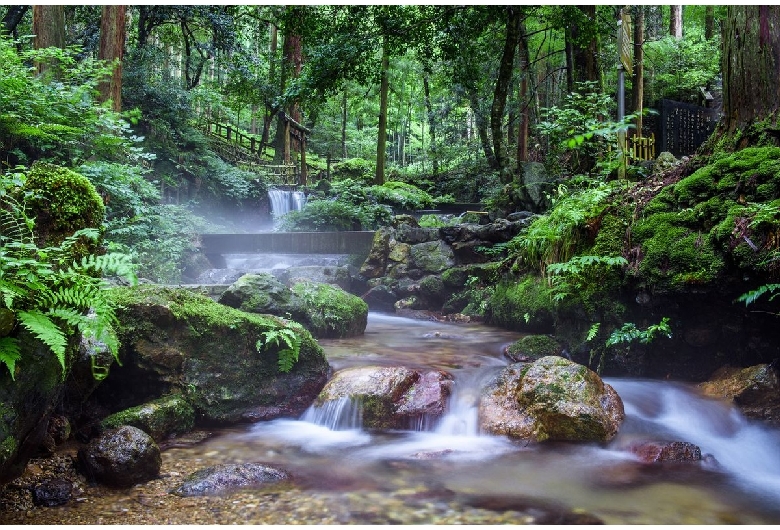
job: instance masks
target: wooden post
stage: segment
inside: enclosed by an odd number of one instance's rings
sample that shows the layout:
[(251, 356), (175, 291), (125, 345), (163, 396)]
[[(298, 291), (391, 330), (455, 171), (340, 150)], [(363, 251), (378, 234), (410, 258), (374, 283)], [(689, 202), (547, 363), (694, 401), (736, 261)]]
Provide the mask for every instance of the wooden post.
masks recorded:
[(301, 168), (300, 185), (307, 185), (308, 172), (306, 163), (305, 134), (302, 130), (301, 132), (300, 147), (301, 164)]

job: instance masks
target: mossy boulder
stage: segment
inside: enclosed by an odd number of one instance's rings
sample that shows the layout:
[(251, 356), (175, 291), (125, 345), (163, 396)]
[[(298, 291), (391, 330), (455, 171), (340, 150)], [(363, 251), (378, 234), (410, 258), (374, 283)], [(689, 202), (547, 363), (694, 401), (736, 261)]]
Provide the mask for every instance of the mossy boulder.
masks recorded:
[(420, 270), (424, 273), (440, 273), (456, 264), (452, 248), (441, 240), (420, 243), (412, 245), (410, 249), (409, 267)]
[(529, 275), (512, 282), (502, 282), (497, 285), (486, 304), (485, 315), (485, 321), (490, 324), (513, 330), (535, 333), (552, 333), (557, 309), (553, 301), (553, 294), (544, 279), (533, 275)]
[[(122, 346), (120, 353), (123, 366), (114, 368), (94, 396), (97, 401), (110, 399), (119, 410), (142, 404), (170, 393), (180, 393), (196, 410), (196, 422), (223, 424), (282, 416), (295, 416), (305, 410), (324, 385), (330, 373), (330, 367), (321, 348), (308, 331), (298, 324), (270, 315), (247, 313), (215, 302), (209, 298), (180, 289), (144, 285), (135, 287), (117, 287), (110, 290), (111, 296), (118, 307), (117, 315), (120, 325), (117, 330)], [(298, 356), (289, 372), (283, 372), (281, 360), (288, 359), (297, 344)]]
[(307, 281), (299, 281), (291, 286), (292, 293), (301, 301), (299, 310), (291, 316), (311, 332), (316, 338), (339, 338), (350, 337), (363, 334), (367, 325), (368, 305), (361, 298), (347, 292), (337, 286)]
[(722, 156), (676, 183), (661, 190), (643, 209), (642, 216), (632, 227), (631, 240), (640, 248), (639, 276), (657, 292), (688, 292), (716, 286), (727, 277), (733, 266), (749, 272), (773, 272), (776, 266), (770, 256), (776, 247), (776, 233), (780, 226), (776, 213), (780, 205), (780, 147), (755, 147)]
[[(27, 173), (25, 182), (19, 193), (26, 195), (25, 204), (31, 217), (35, 217), (35, 230), (39, 246), (55, 246), (61, 244), (64, 239), (80, 229), (89, 228), (101, 229), (105, 215), (104, 203), (92, 184), (86, 177), (69, 169), (51, 164), (36, 161)], [(84, 252), (93, 252), (95, 248), (84, 248)]]
[(547, 335), (528, 335), (516, 341), (507, 347), (504, 352), (505, 356), (513, 362), (525, 362), (534, 361), (547, 356), (559, 356), (563, 353), (564, 349), (561, 344), (551, 337)]
[(479, 405), (480, 426), (486, 432), (537, 441), (556, 441), (607, 442), (615, 436), (625, 416), (622, 400), (610, 385), (604, 383), (598, 375), (586, 367), (558, 356), (548, 356), (531, 363), (516, 363), (503, 370), (482, 394)]
[(314, 402), (317, 407), (324, 407), (331, 403), (346, 399), (356, 402), (360, 408), (363, 427), (382, 429), (405, 429), (442, 416), (446, 409), (447, 400), (451, 391), (452, 377), (445, 372), (434, 370), (420, 370), (403, 367), (364, 366), (343, 369), (335, 373)]
[(317, 338), (337, 338), (355, 336), (364, 333), (367, 324), (368, 306), (362, 299), (334, 285), (299, 279), (289, 287), (268, 273), (244, 275), (227, 289), (219, 298), (220, 303), (246, 312), (276, 315), (299, 322)]
[(124, 425), (128, 425), (136, 427), (147, 433), (158, 443), (173, 435), (186, 433), (194, 428), (195, 412), (192, 406), (181, 395), (173, 394), (115, 413), (103, 419), (100, 425), (102, 429), (114, 429)]

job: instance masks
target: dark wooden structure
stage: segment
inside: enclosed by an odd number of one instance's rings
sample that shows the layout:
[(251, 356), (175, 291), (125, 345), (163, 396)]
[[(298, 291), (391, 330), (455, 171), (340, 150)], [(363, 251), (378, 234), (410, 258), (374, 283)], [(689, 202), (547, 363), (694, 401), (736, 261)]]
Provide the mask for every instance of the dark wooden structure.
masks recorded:
[(719, 118), (719, 111), (714, 108), (709, 108), (686, 103), (663, 99), (657, 103), (656, 108), (658, 114), (655, 118), (655, 133), (657, 144), (657, 153), (668, 151), (676, 157), (686, 156), (694, 154), (700, 145), (706, 141), (715, 129)]
[[(306, 159), (306, 140), (311, 131), (281, 112), (281, 116), (285, 129), (285, 140), (283, 148), (283, 164), (271, 164), (261, 156), (265, 148), (261, 136), (248, 133), (234, 125), (210, 120), (203, 120), (203, 126), (208, 135), (220, 141), (214, 148), (221, 156), (234, 160), (240, 159), (249, 162), (257, 170), (266, 174), (271, 181), (277, 184), (290, 186), (307, 184), (308, 174)], [(300, 164), (295, 164), (292, 159), (292, 150), (300, 152)]]

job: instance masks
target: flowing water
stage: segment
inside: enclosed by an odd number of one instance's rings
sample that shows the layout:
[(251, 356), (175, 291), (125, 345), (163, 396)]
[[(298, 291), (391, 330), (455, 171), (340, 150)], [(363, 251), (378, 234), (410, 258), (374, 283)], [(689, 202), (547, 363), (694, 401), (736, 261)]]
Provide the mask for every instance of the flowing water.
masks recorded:
[(272, 216), (277, 219), (291, 211), (297, 211), (302, 209), (306, 202), (306, 197), (304, 193), (300, 191), (295, 191), (275, 189), (269, 189), (268, 194), (271, 207)]
[[(456, 382), (447, 415), (414, 431), (375, 432), (362, 429), (359, 411), (347, 400), (318, 409), (312, 407), (299, 419), (280, 419), (248, 427), (245, 432), (227, 434), (206, 444), (226, 457), (248, 459), (260, 455), (273, 455), (273, 462), (288, 469), (311, 488), (331, 492), (340, 490), (370, 493), (406, 489), (428, 497), (457, 498), (468, 504), (478, 497), (480, 506), (498, 498), (501, 509), (531, 502), (583, 510), (609, 523), (780, 523), (780, 432), (749, 422), (727, 404), (699, 396), (693, 386), (659, 381), (608, 379), (624, 401), (627, 417), (619, 435), (606, 447), (593, 444), (553, 444), (536, 446), (478, 433), (476, 403), (480, 387), (506, 363), (500, 351), (519, 335), (478, 325), (433, 323), (371, 313), (365, 337), (320, 341), (335, 369), (358, 365), (400, 365), (430, 367), (450, 371)], [(702, 463), (642, 466), (621, 448), (634, 439), (687, 441), (699, 445), (706, 457)]]
[[(416, 431), (375, 431), (362, 428), (360, 410), (347, 400), (308, 410), (301, 418), (280, 419), (224, 430), (201, 444), (164, 451), (163, 482), (139, 486), (129, 492), (102, 489), (82, 505), (36, 513), (24, 522), (99, 522), (214, 523), (241, 522), (362, 524), (367, 523), (451, 523), (483, 524), (535, 522), (578, 522), (576, 514), (589, 514), (608, 524), (780, 524), (780, 432), (746, 420), (730, 405), (700, 396), (693, 385), (661, 381), (608, 379), (625, 403), (626, 419), (617, 437), (607, 445), (558, 443), (536, 445), (478, 433), (476, 403), (481, 387), (507, 363), (501, 350), (520, 335), (476, 324), (450, 324), (406, 319), (371, 312), (365, 336), (320, 341), (334, 369), (363, 365), (400, 365), (441, 369), (453, 374), (454, 386), (447, 414), (438, 421), (421, 422)], [(288, 470), (295, 478), (295, 491), (246, 490), (218, 498), (180, 499), (167, 493), (167, 488), (176, 487), (190, 470), (216, 464), (258, 461)], [(635, 440), (675, 440), (696, 443), (707, 457), (698, 463), (641, 465), (623, 447)]]

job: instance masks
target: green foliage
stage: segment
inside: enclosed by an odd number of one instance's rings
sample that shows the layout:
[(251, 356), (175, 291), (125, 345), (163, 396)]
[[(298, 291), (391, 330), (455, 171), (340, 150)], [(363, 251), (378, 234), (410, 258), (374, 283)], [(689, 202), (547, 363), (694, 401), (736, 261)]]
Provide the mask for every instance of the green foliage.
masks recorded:
[(573, 257), (565, 263), (554, 263), (547, 266), (547, 271), (550, 283), (555, 292), (553, 299), (558, 301), (577, 292), (592, 291), (594, 285), (599, 286), (603, 278), (599, 273), (606, 269), (625, 267), (628, 263), (626, 259), (621, 256), (614, 257), (604, 256), (582, 255)]
[[(77, 61), (79, 50), (71, 47), (65, 50), (54, 48), (17, 52), (13, 42), (0, 36), (0, 157), (7, 163), (28, 165), (39, 158), (75, 166), (88, 159), (98, 157), (106, 159), (137, 160), (145, 157), (137, 147), (138, 140), (122, 117), (105, 106), (96, 104), (97, 83), (111, 73), (110, 65), (83, 57)], [(35, 67), (29, 67), (37, 61), (55, 62), (58, 76), (47, 75), (39, 76)]]
[(568, 261), (588, 239), (587, 227), (589, 223), (597, 219), (608, 206), (607, 200), (615, 188), (616, 184), (600, 183), (591, 188), (574, 192), (558, 201), (553, 209), (549, 214), (537, 217), (530, 225), (526, 231), (517, 236), (511, 241), (510, 248), (517, 256), (520, 262), (537, 270), (544, 274), (548, 265), (554, 263), (560, 263)]
[[(0, 234), (3, 244), (0, 255), (0, 307), (13, 312), (20, 326), (24, 327), (51, 349), (61, 365), (63, 380), (66, 373), (66, 359), (68, 338), (74, 330), (105, 343), (116, 358), (119, 344), (112, 327), (115, 322), (113, 306), (103, 292), (107, 284), (100, 275), (119, 275), (132, 282), (136, 280), (128, 256), (115, 254), (82, 256), (77, 262), (72, 259), (80, 254), (74, 252), (82, 239), (97, 240), (100, 232), (93, 229), (83, 229), (69, 236), (58, 246), (39, 248), (32, 242), (32, 231), (20, 238), (18, 233), (4, 232)], [(15, 364), (20, 358), (18, 339), (12, 334), (0, 340), (0, 358), (15, 379)], [(23, 209), (11, 201), (6, 201), (6, 210), (21, 220), (16, 226), (29, 226)]]
[[(780, 284), (773, 283), (771, 284), (764, 284), (756, 289), (743, 294), (738, 297), (735, 301), (744, 302), (746, 306), (756, 302), (759, 298), (768, 293), (773, 293), (776, 291), (780, 290)], [(769, 296), (769, 301), (773, 301), (780, 293), (776, 293)]]
[(720, 71), (720, 47), (718, 38), (708, 41), (704, 39), (701, 31), (694, 31), (692, 27), (686, 29), (682, 39), (677, 39), (672, 36), (666, 36), (662, 39), (646, 41), (644, 45), (645, 96), (650, 102), (663, 98), (694, 103), (698, 103), (699, 87), (713, 86)]
[(632, 117), (628, 115), (622, 123), (613, 122), (610, 117), (613, 113), (614, 99), (611, 95), (597, 92), (595, 82), (580, 83), (576, 91), (565, 96), (562, 106), (553, 106), (542, 110), (543, 119), (537, 125), (537, 130), (548, 142), (546, 165), (551, 174), (565, 173), (572, 175), (592, 171), (595, 167), (600, 173), (608, 175), (613, 168), (617, 152), (617, 131), (626, 127)]
[(638, 329), (634, 323), (624, 323), (622, 327), (613, 331), (605, 344), (608, 347), (623, 343), (630, 343), (634, 341), (638, 341), (642, 344), (648, 344), (654, 340), (657, 336), (662, 335), (671, 338), (672, 333), (668, 317), (663, 317), (660, 323), (651, 325), (643, 330)]
[(266, 350), (272, 346), (280, 348), (278, 352), (278, 367), (280, 372), (287, 373), (291, 371), (294, 365), (298, 361), (301, 345), (301, 341), (296, 331), (291, 328), (281, 328), (270, 330), (262, 333), (263, 339), (257, 341), (256, 346), (258, 351)]
[(287, 231), (349, 231), (362, 229), (364, 217), (360, 208), (346, 202), (338, 200), (312, 200), (307, 202), (303, 209), (299, 211), (292, 211), (285, 215), (280, 224), (281, 229)]

